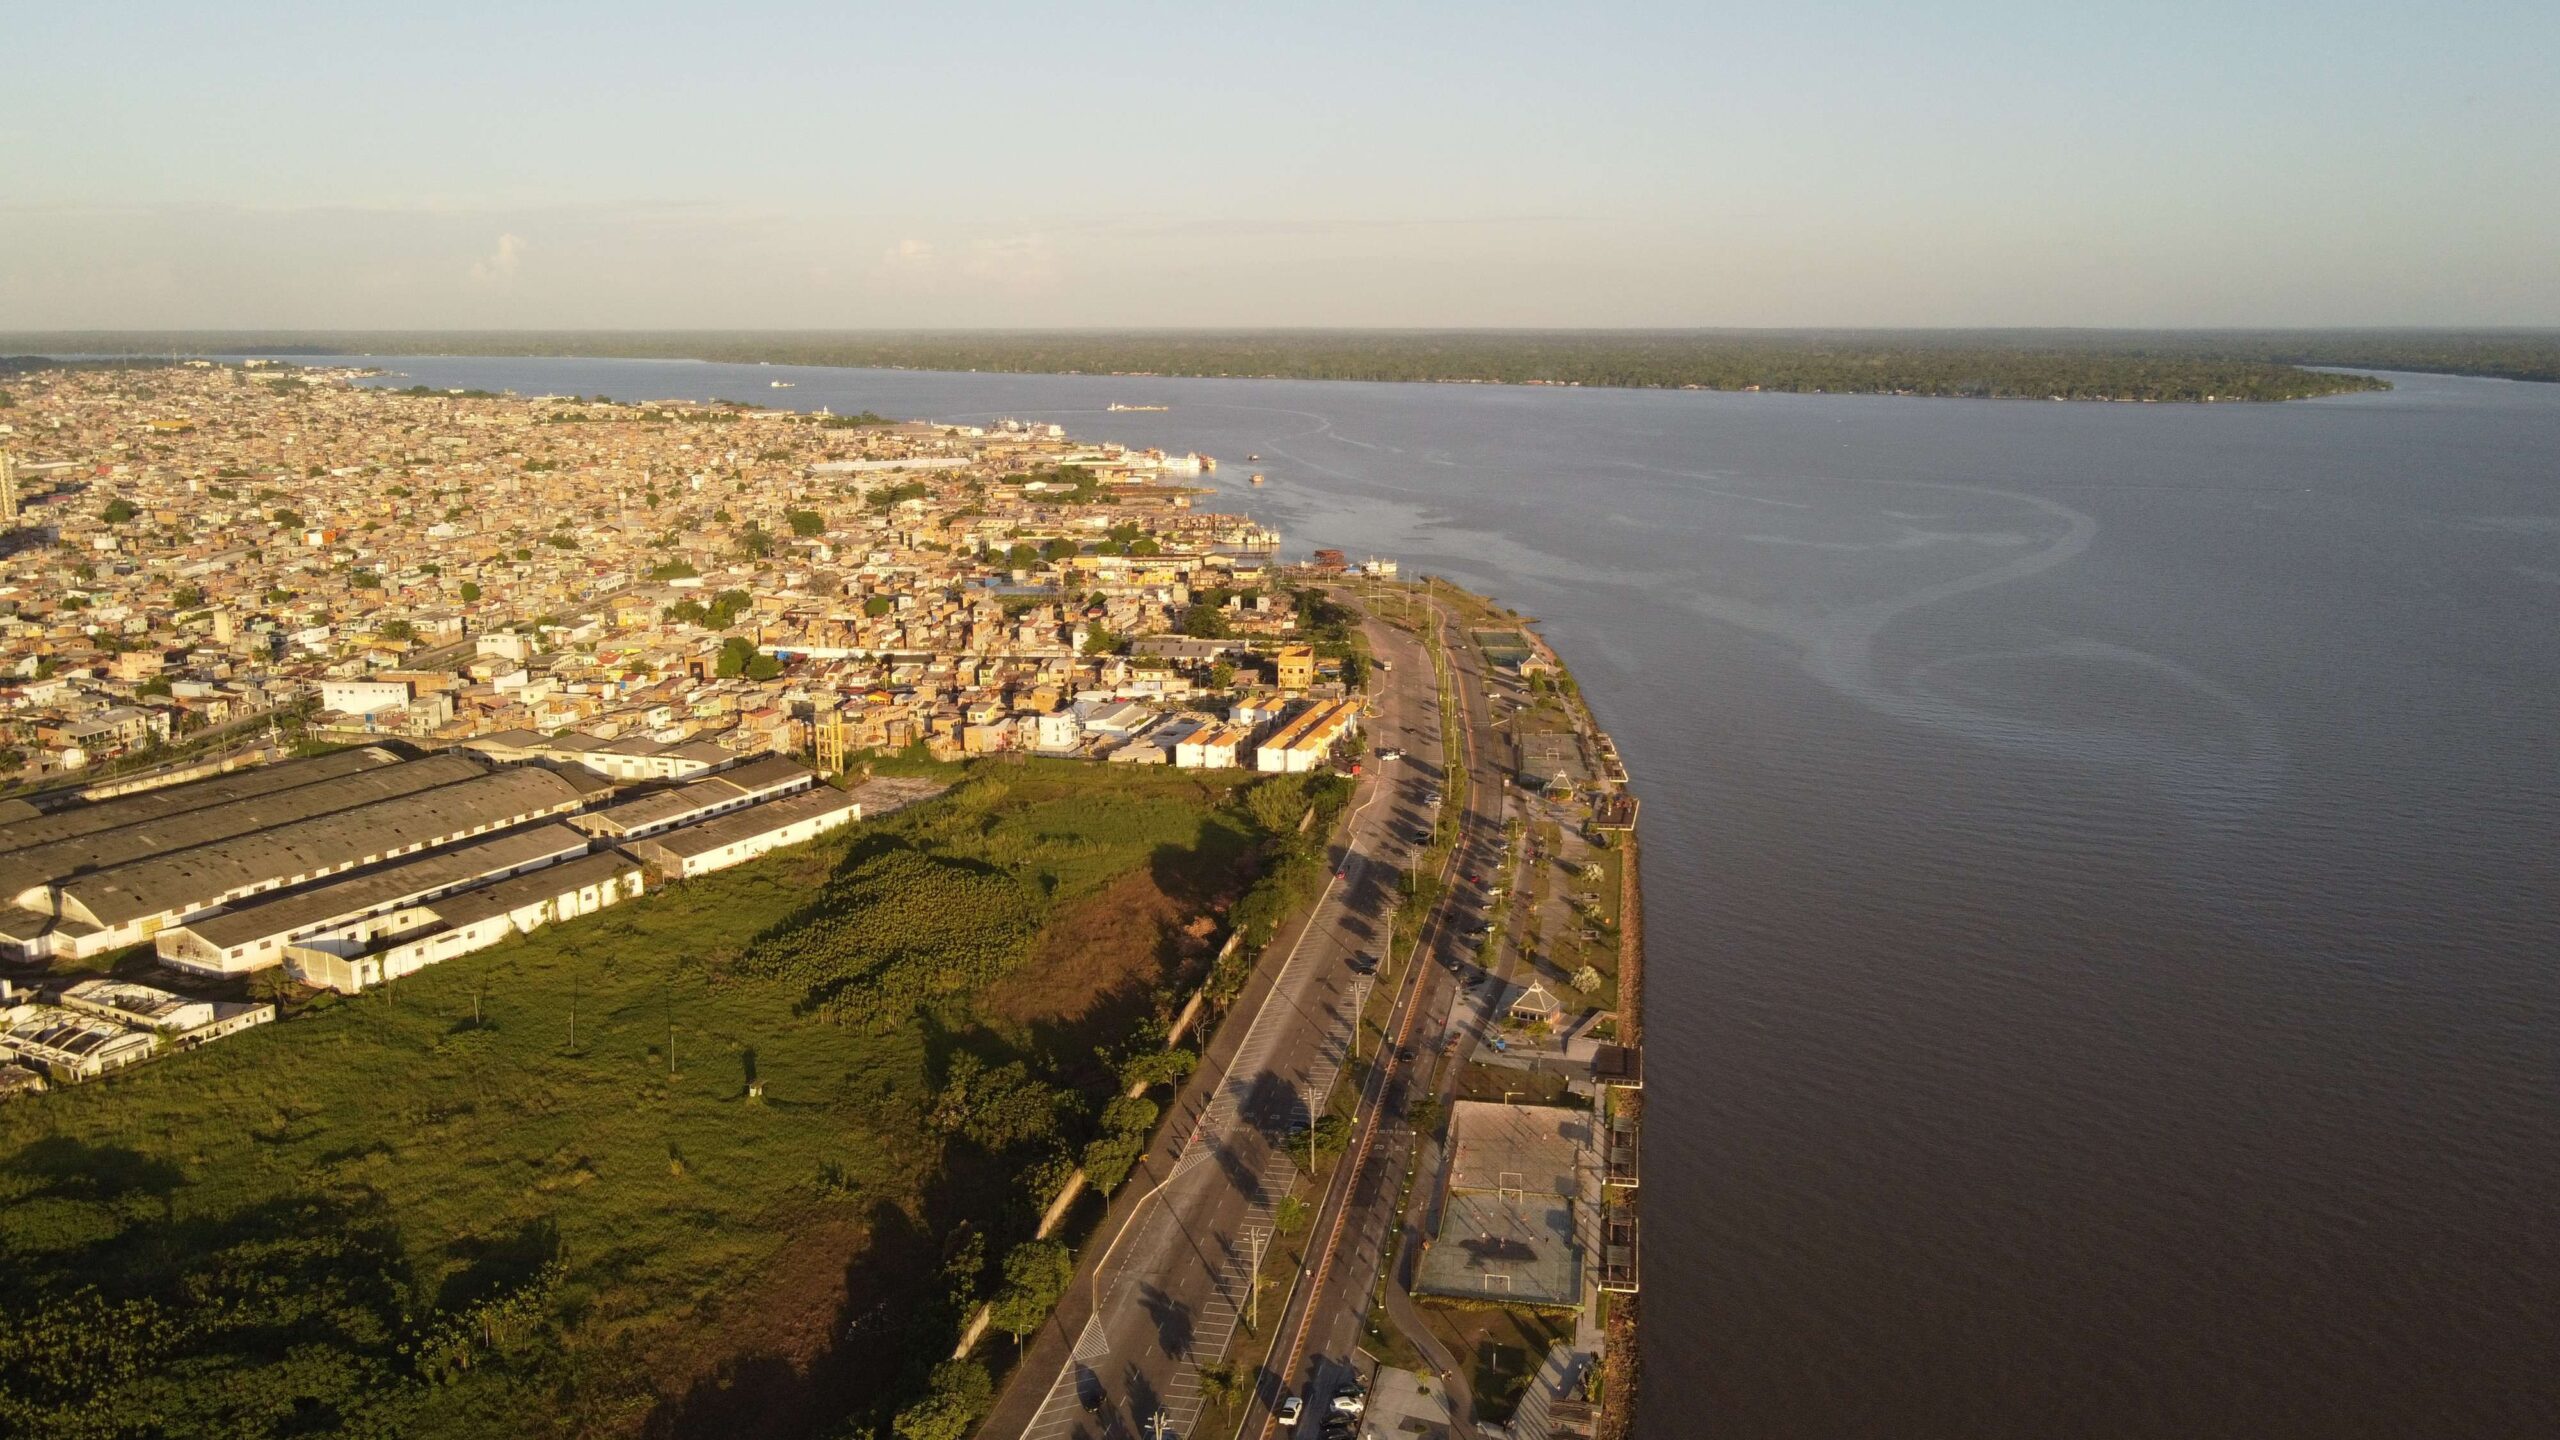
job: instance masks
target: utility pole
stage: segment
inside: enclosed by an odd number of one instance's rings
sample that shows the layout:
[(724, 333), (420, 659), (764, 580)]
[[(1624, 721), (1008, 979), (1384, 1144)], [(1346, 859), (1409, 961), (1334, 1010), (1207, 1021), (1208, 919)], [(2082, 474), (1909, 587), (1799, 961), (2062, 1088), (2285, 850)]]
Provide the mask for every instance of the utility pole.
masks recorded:
[(1265, 1245), (1271, 1233), (1266, 1227), (1248, 1226), (1241, 1233), (1252, 1249), (1252, 1260), (1248, 1280), (1248, 1294), (1249, 1326), (1256, 1335), (1260, 1335), (1258, 1306), (1259, 1298), (1259, 1269)]
[(573, 971), (568, 1022), (569, 1036), (569, 1052), (575, 1055), (577, 1048), (575, 1030), (577, 1014), (578, 992), (578, 979)]

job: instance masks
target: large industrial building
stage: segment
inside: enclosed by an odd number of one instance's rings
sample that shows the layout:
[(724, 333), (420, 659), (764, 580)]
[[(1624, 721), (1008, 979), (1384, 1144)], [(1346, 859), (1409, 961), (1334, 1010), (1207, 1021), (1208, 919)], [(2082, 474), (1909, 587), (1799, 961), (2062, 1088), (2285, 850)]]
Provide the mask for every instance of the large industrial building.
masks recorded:
[(690, 878), (734, 865), (860, 820), (863, 808), (856, 797), (830, 787), (818, 787), (770, 803), (628, 843), (625, 848), (669, 880)]
[(661, 833), (807, 789), (817, 783), (814, 771), (782, 756), (770, 756), (669, 788), (635, 797), (580, 816), (571, 822), (590, 835), (617, 842)]
[(239, 975), (283, 963), (287, 945), (319, 937), (359, 942), (400, 927), (399, 913), (443, 896), (588, 854), (590, 840), (565, 824), (554, 822), (530, 826), (480, 841), (423, 854), (321, 885), (209, 912), (161, 932), (154, 943), (161, 959), (174, 968), (205, 974)]
[(228, 817), (241, 807), (177, 817), (150, 827), (159, 844), (146, 858), (122, 859), (133, 843), (122, 830), (85, 838), (114, 859), (97, 869), (48, 866), (54, 876), (16, 893), (19, 908), (51, 921), (52, 953), (85, 956), (152, 940), (160, 931), (213, 907), (578, 810), (607, 787), (589, 777), (528, 768), (489, 773), (471, 761), (449, 755), (339, 781), (351, 787), (433, 769), (435, 783), (399, 795), (240, 833)]
[(555, 922), (588, 914), (643, 894), (645, 879), (642, 864), (609, 850), (542, 867), (484, 886), (461, 891), (394, 913), (397, 928), (359, 935), (310, 937), (286, 948), (288, 972), (303, 983), (353, 993)]
[[(146, 942), (171, 970), (226, 979), (276, 967), (303, 983), (351, 992), (643, 894), (653, 866), (670, 881), (710, 872), (848, 824), (862, 816), (862, 798), (822, 784), (810, 769), (780, 755), (744, 760), (710, 745), (618, 747), (613, 754), (652, 761), (653, 775), (624, 792), (589, 764), (598, 751), (549, 741), (406, 759), (390, 748), (364, 747), (49, 812), (21, 804), (0, 814), (0, 924), (0, 951), (22, 959), (83, 958)], [(87, 1079), (153, 1052), (129, 1033), (176, 1034), (153, 1015), (187, 1015), (185, 1044), (255, 1022), (211, 1003), (128, 985), (91, 994), (76, 985), (54, 1005), (22, 1000), (9, 1009), (0, 1044), (57, 1080)], [(882, 781), (891, 808), (917, 797)]]

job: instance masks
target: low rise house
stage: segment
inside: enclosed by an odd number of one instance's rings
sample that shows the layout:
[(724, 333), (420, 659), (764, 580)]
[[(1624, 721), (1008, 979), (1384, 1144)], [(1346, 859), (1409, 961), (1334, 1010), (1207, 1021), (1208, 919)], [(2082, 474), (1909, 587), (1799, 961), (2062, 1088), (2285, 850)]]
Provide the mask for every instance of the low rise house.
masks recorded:
[(1329, 757), (1337, 744), (1357, 730), (1360, 701), (1347, 700), (1313, 702), (1279, 727), (1255, 747), (1255, 769), (1270, 773), (1299, 773), (1314, 770)]
[(1198, 727), (1173, 746), (1173, 761), (1178, 767), (1220, 769), (1237, 767), (1239, 755), (1249, 739), (1250, 731), (1244, 727), (1219, 722)]

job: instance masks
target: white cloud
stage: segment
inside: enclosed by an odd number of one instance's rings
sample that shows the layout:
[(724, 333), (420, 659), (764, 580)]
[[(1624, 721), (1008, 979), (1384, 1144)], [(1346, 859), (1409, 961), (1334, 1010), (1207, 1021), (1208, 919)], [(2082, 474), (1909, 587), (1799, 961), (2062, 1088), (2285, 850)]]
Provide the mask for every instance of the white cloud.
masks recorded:
[(485, 283), (509, 282), (516, 275), (527, 243), (519, 236), (509, 231), (498, 236), (491, 254), (472, 263), (469, 274), (474, 281)]

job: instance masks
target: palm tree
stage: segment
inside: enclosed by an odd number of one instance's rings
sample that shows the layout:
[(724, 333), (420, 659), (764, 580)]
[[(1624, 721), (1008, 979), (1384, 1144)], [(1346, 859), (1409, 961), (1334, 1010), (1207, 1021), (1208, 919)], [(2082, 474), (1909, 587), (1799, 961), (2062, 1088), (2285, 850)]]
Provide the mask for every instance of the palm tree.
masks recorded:
[(1243, 1398), (1248, 1388), (1248, 1379), (1232, 1362), (1201, 1366), (1199, 1375), (1204, 1400), (1212, 1407), (1222, 1411)]

